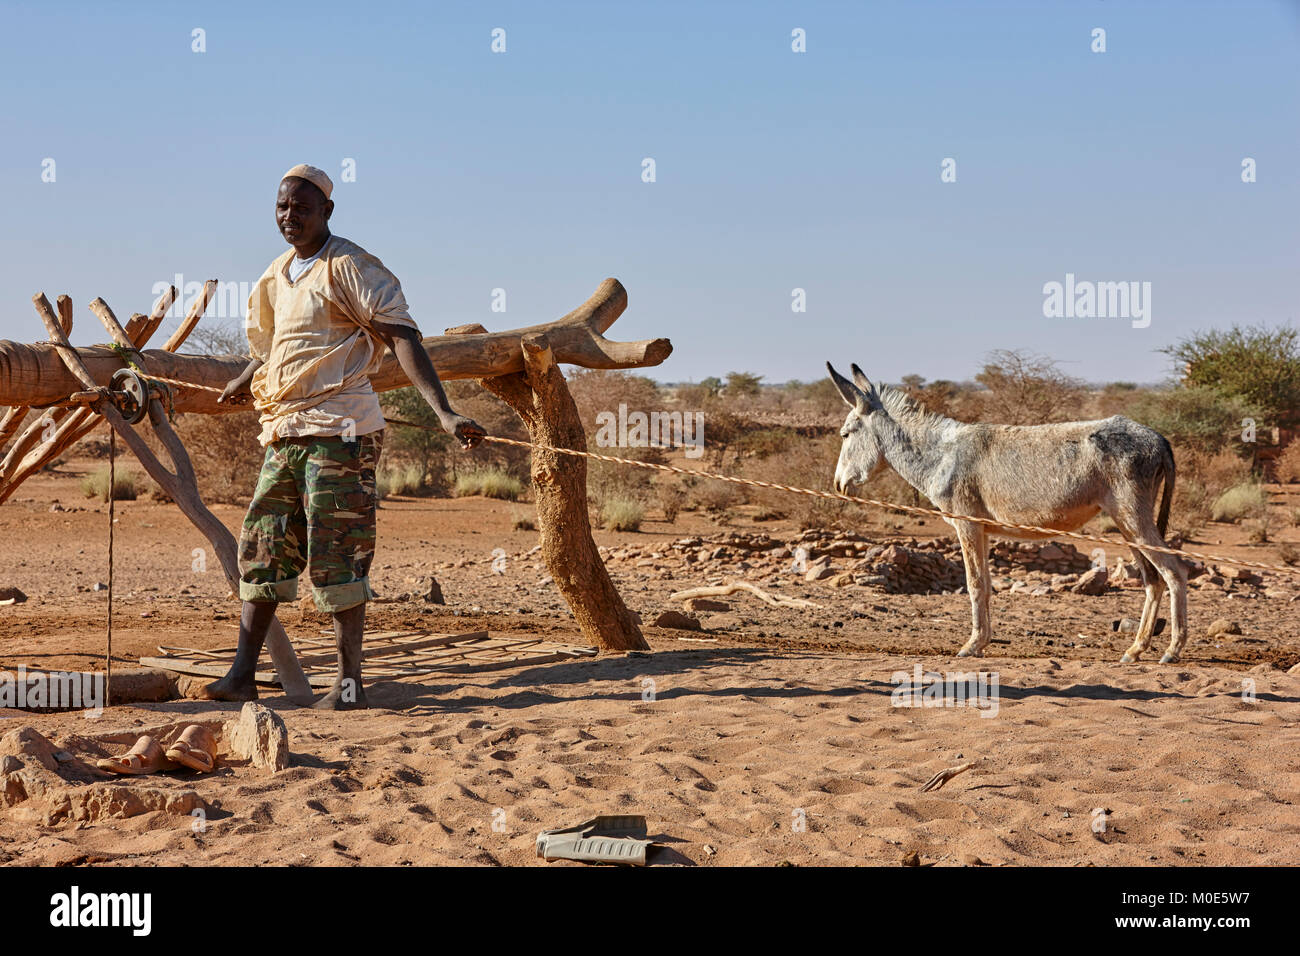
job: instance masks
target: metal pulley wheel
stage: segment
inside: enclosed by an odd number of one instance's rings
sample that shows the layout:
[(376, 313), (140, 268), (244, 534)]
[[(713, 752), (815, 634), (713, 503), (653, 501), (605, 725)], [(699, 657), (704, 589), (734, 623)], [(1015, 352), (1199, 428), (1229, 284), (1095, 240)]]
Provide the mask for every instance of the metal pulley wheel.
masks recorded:
[(148, 413), (149, 397), (149, 386), (143, 377), (132, 368), (122, 368), (115, 372), (110, 382), (110, 397), (113, 404), (121, 414), (127, 423), (134, 425), (142, 421)]

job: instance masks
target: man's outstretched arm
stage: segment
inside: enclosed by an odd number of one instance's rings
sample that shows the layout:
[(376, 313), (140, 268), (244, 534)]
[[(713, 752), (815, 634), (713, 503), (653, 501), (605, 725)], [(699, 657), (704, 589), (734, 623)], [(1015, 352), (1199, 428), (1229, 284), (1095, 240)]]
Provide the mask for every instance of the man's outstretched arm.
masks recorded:
[(435, 369), (424, 348), (418, 330), (408, 326), (375, 322), (373, 327), (394, 354), (403, 372), (437, 414), (444, 429), (458, 440), (464, 448), (472, 448), (478, 445), (486, 433), (484, 429), (471, 419), (458, 414), (451, 408)]

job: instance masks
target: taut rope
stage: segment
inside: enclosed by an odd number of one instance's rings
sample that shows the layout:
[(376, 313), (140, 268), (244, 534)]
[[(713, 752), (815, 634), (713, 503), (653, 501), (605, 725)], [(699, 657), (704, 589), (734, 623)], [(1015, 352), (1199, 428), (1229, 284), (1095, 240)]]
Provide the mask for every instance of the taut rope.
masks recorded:
[[(1016, 524), (929, 508), (887, 502), (876, 499), (786, 485), (754, 479), (682, 468), (674, 466), (539, 444), (497, 436), (484, 436), (484, 441), (677, 474), (775, 490), (788, 493), (858, 504), (915, 515), (981, 524), (996, 529), (1009, 529), (1106, 545), (1116, 549), (1129, 548), (1145, 552), (1169, 554), (1214, 563), (1291, 575), (1300, 574), (1300, 568), (1242, 560), (1225, 556), (1110, 539), (1078, 532), (1031, 525)], [(153, 375), (144, 375), (148, 379), (180, 387), (220, 393), (225, 389)], [(388, 424), (441, 432), (441, 427), (388, 418)]]

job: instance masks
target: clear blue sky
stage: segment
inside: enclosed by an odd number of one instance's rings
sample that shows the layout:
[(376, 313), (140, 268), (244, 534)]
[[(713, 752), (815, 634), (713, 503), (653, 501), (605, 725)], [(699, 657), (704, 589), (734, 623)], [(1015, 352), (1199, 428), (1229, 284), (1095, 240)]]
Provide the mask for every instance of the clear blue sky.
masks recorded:
[[(609, 274), (626, 283), (631, 304), (611, 336), (671, 336), (676, 353), (653, 375), (683, 381), (743, 368), (775, 380), (819, 378), (825, 360), (856, 361), (876, 377), (970, 378), (989, 349), (1022, 347), (1050, 355), (1087, 380), (1160, 381), (1168, 363), (1156, 350), (1193, 330), (1236, 322), (1295, 323), (1300, 219), (1300, 10), (1292, 0), (830, 3), (44, 3), (6, 0), (0, 10), (0, 338), (44, 338), (28, 299), (37, 290), (74, 296), (79, 344), (105, 338), (85, 302), (102, 294), (121, 316), (149, 308), (151, 286), (174, 275), (251, 283), (284, 247), (271, 218), (278, 177), (298, 161), (323, 166), (336, 180), (334, 230), (378, 254), (402, 280), (414, 315), (426, 333), (473, 320), (500, 329), (547, 321), (578, 304)], [(1125, 319), (1045, 319), (1042, 286), (1070, 272), (1082, 279), (1151, 281), (1152, 324), (1137, 330)], [(943, 158), (957, 160), (957, 183), (939, 182)], [(791, 313), (791, 289), (806, 289), (807, 313)], [(1258, 182), (1241, 182), (1242, 158), (1256, 159)], [(490, 52), (494, 27), (506, 29), (507, 53)], [(508, 312), (489, 311), (495, 287), (506, 289)], [(356, 160), (357, 182), (339, 182), (343, 159)], [(655, 158), (657, 182), (641, 182), (642, 158)], [(791, 52), (792, 29), (806, 30), (807, 53)], [(1091, 52), (1093, 27), (1106, 29), (1106, 53)], [(193, 28), (206, 30), (206, 53), (191, 52)], [(56, 182), (41, 182), (44, 159), (55, 159)]]

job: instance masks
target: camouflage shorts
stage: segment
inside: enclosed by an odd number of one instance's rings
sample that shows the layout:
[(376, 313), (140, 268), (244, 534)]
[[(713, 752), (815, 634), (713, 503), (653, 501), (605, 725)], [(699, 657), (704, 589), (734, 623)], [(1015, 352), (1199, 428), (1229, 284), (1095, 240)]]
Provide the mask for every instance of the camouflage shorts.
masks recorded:
[(376, 542), (376, 472), (383, 432), (373, 432), (348, 443), (338, 436), (307, 436), (279, 440), (268, 445), (256, 490), (243, 524), (239, 545), (240, 599), (255, 602), (295, 600), (299, 576), (308, 568), (317, 607), (324, 612), (342, 611), (372, 599), (368, 577)]

